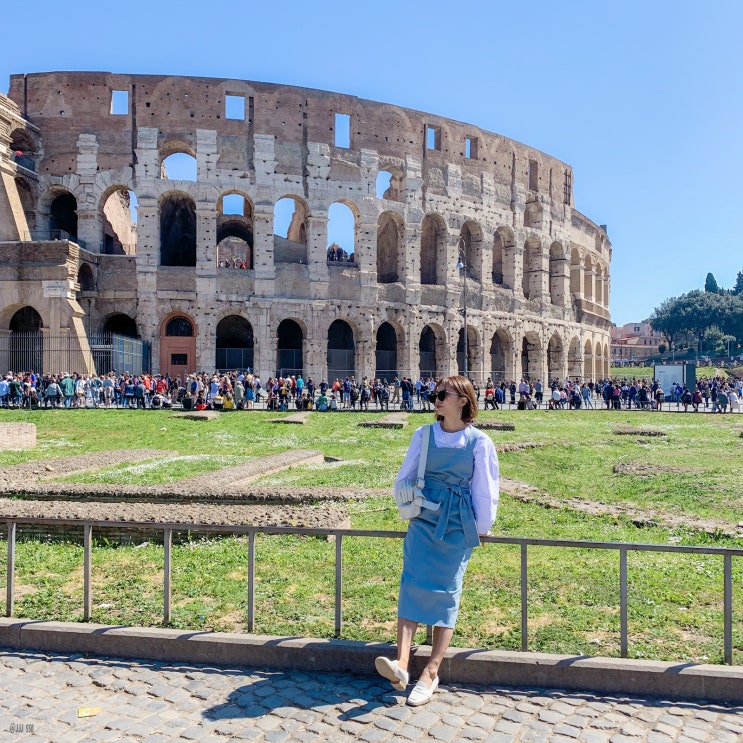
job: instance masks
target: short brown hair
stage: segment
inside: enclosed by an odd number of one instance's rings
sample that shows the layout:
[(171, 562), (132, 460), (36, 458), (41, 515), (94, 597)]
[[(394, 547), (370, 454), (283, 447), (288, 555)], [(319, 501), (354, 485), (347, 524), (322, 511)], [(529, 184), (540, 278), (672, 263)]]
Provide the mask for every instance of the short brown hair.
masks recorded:
[[(461, 418), (464, 423), (469, 424), (473, 423), (476, 419), (478, 411), (478, 407), (476, 395), (474, 387), (471, 381), (466, 377), (459, 375), (455, 375), (439, 379), (436, 384), (436, 390), (449, 385), (457, 394), (466, 399), (462, 412)], [(442, 420), (441, 416), (437, 416), (437, 420)]]

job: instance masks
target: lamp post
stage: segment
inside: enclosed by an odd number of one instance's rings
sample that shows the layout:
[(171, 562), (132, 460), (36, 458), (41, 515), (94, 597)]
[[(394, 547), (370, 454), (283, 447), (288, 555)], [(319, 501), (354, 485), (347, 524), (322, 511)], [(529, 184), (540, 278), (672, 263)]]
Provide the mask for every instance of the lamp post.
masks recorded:
[(467, 280), (466, 247), (464, 238), (460, 238), (458, 245), (458, 258), (457, 269), (462, 270), (463, 280), (463, 316), (464, 328), (463, 332), (464, 350), (463, 369), (464, 373), (464, 377), (468, 378), (468, 341), (467, 318)]

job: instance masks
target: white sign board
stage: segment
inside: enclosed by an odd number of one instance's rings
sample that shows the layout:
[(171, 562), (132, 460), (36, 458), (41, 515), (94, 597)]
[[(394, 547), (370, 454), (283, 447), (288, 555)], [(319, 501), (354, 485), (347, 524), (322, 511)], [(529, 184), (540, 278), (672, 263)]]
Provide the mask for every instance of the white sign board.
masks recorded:
[(660, 384), (666, 396), (669, 397), (671, 389), (677, 384), (683, 385), (684, 367), (681, 365), (654, 365), (654, 377)]

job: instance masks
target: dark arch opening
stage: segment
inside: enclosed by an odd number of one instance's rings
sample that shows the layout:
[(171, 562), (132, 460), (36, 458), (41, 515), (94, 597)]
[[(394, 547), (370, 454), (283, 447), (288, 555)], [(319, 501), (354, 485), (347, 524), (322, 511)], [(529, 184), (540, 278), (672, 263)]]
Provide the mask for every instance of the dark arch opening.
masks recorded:
[(77, 281), (80, 287), (80, 292), (86, 292), (95, 291), (95, 280), (93, 272), (91, 268), (87, 263), (83, 263), (80, 267), (78, 273)]
[(166, 197), (161, 204), (160, 211), (161, 266), (177, 266), (194, 267), (196, 263), (196, 216), (195, 205), (191, 197), (181, 194), (173, 194)]
[(63, 239), (67, 236), (73, 239), (77, 239), (77, 227), (78, 223), (77, 210), (77, 203), (75, 197), (69, 193), (64, 193), (56, 197), (52, 202), (50, 208), (50, 228), (54, 234), (61, 231), (67, 235), (61, 235), (53, 234), (52, 237), (58, 237)]
[(397, 364), (397, 334), (394, 327), (390, 323), (385, 322), (378, 328), (376, 336), (376, 366), (375, 377), (380, 378), (393, 379), (395, 375), (398, 375)]
[(31, 306), (25, 306), (16, 312), (10, 321), (9, 357), (8, 361), (10, 370), (18, 372), (33, 371), (42, 371), (43, 349), (43, 337), (41, 332), (42, 322), (40, 314)]
[(346, 377), (355, 376), (355, 343), (352, 329), (346, 321), (336, 320), (330, 326), (328, 332), (327, 361), (329, 382), (337, 377), (342, 379)]
[(222, 319), (218, 324), (216, 330), (216, 366), (219, 371), (238, 370), (252, 370), (254, 362), (254, 338), (252, 325), (243, 317), (235, 315), (231, 315)]
[(217, 231), (217, 237), (218, 253), (217, 258), (219, 266), (253, 269), (253, 231), (251, 227), (239, 221), (226, 221), (221, 224)]
[(116, 334), (138, 339), (139, 335), (135, 320), (126, 314), (118, 313), (107, 318), (102, 328), (103, 332)]
[(303, 332), (301, 327), (295, 320), (285, 319), (279, 325), (277, 331), (277, 372), (279, 376), (298, 375), (303, 373)]
[(419, 344), (420, 370), (420, 374), (421, 378), (436, 377), (437, 364), (436, 351), (436, 339), (434, 331), (430, 326), (426, 326), (421, 333)]

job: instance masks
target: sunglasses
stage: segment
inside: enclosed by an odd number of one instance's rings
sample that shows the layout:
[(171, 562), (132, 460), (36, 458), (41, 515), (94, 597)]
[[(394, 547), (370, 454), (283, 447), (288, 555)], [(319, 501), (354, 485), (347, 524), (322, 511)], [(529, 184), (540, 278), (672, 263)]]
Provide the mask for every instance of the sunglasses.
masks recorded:
[(443, 402), (448, 394), (451, 394), (459, 396), (455, 391), (445, 390), (440, 390), (433, 393), (433, 397), (438, 401)]

